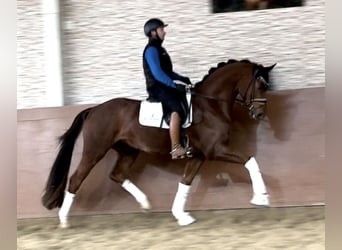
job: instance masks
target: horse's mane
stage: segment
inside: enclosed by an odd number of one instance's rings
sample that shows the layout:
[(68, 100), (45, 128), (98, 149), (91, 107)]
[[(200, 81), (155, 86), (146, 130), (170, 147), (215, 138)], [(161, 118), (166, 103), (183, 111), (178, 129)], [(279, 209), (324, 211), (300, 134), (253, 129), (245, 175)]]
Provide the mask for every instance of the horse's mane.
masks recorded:
[(218, 63), (216, 67), (213, 67), (209, 69), (207, 74), (203, 77), (203, 79), (196, 84), (196, 85), (201, 83), (205, 81), (208, 77), (218, 69), (228, 64), (231, 64), (239, 62), (249, 63), (253, 63), (251, 61), (247, 59), (243, 59), (239, 61), (239, 60), (234, 59), (230, 59), (226, 62), (222, 62)]

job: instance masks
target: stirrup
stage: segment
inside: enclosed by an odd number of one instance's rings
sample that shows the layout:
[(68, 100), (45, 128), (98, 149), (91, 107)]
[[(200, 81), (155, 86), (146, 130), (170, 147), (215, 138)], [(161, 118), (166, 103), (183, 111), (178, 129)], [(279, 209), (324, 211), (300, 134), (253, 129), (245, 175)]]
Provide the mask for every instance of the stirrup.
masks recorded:
[(181, 144), (176, 144), (172, 146), (172, 149), (170, 153), (173, 160), (176, 159), (184, 159), (186, 157), (186, 153), (187, 153), (186, 149), (183, 148)]
[(192, 152), (192, 148), (190, 147), (186, 147), (185, 151), (186, 149), (186, 153), (185, 153), (188, 158), (192, 158), (193, 157)]
[(186, 135), (182, 137), (183, 141), (182, 142), (182, 146), (183, 144), (186, 152), (185, 153), (188, 158), (192, 158), (193, 157), (192, 152), (192, 147), (190, 147), (189, 143), (189, 139), (188, 135)]

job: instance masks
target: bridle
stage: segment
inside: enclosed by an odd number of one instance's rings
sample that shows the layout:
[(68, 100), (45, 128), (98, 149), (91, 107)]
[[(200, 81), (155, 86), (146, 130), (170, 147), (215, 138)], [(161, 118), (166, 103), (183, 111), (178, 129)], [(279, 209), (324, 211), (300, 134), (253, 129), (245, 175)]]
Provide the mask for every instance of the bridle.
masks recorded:
[[(254, 75), (249, 83), (244, 95), (241, 95), (241, 93), (238, 93), (236, 98), (235, 100), (241, 104), (248, 107), (249, 110), (253, 110), (255, 107), (254, 108), (254, 103), (262, 103), (266, 104), (267, 100), (266, 98), (254, 98), (255, 92), (255, 82), (257, 81), (261, 81), (267, 89), (269, 87), (269, 83), (267, 83), (265, 79), (261, 76), (258, 76), (256, 79)], [(193, 89), (190, 89), (191, 96), (192, 95), (197, 96), (208, 99), (218, 101), (224, 102), (228, 102), (228, 100), (215, 97), (199, 93), (193, 91)], [(248, 101), (246, 97), (248, 92), (250, 88), (252, 88), (252, 92), (251, 96)]]
[[(267, 83), (265, 79), (261, 76), (258, 76), (256, 79), (253, 75), (253, 78), (251, 79), (245, 92), (244, 95), (241, 95), (241, 93), (238, 93), (236, 100), (245, 106), (251, 111), (255, 109), (254, 103), (261, 103), (265, 104), (267, 103), (267, 99), (265, 98), (255, 98), (255, 86), (256, 81), (259, 81), (263, 83), (266, 89), (267, 88), (269, 87), (269, 83)], [(249, 100), (248, 101), (246, 97), (248, 92), (250, 88), (252, 88), (251, 93)]]
[[(260, 108), (265, 106), (267, 102), (267, 98), (255, 98), (255, 94), (256, 82), (259, 81), (263, 84), (266, 89), (269, 87), (269, 83), (261, 76), (256, 77), (258, 73), (258, 69), (253, 75), (244, 94), (238, 93), (236, 96), (235, 101), (236, 101), (243, 105), (247, 107), (249, 111), (249, 114), (252, 118), (257, 120), (264, 116), (264, 112), (259, 112)], [(191, 95), (199, 96), (200, 97), (217, 101), (227, 102), (229, 101), (224, 99), (213, 97), (208, 95), (197, 93), (193, 91), (192, 91), (191, 87), (189, 87)], [(249, 99), (246, 97), (249, 91), (251, 87), (251, 94)], [(259, 105), (255, 106), (256, 103), (260, 103), (263, 105)]]

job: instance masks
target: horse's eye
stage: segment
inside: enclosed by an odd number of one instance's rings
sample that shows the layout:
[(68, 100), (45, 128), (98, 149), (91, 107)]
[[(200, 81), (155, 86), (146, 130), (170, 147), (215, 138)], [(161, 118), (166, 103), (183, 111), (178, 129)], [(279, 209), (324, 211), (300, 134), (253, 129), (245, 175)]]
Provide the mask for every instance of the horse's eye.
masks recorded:
[(257, 79), (259, 84), (258, 87), (258, 89), (266, 89), (264, 90), (268, 89), (269, 85), (269, 83), (267, 83), (267, 82), (264, 78), (263, 76), (259, 76)]

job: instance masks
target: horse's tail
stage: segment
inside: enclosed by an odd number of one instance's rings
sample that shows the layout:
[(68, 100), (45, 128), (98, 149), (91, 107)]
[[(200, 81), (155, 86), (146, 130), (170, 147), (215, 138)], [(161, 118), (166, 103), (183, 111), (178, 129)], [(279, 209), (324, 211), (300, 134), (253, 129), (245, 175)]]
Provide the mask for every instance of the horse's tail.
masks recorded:
[(59, 151), (52, 167), (46, 184), (45, 191), (42, 197), (42, 204), (49, 210), (57, 207), (61, 207), (64, 197), (64, 192), (66, 187), (71, 160), (75, 142), (82, 129), (84, 121), (86, 118), (91, 108), (89, 108), (80, 112), (75, 118), (71, 126), (63, 135), (59, 137), (60, 146)]

